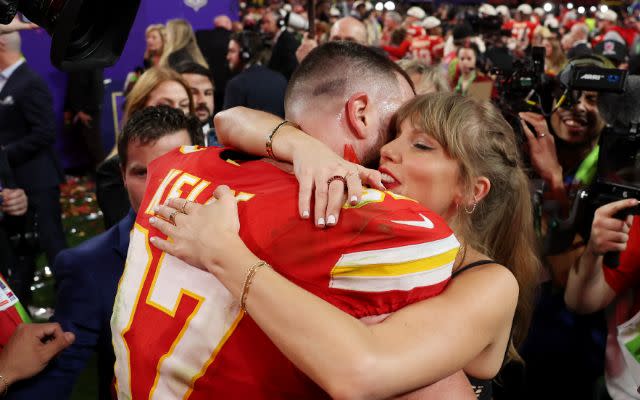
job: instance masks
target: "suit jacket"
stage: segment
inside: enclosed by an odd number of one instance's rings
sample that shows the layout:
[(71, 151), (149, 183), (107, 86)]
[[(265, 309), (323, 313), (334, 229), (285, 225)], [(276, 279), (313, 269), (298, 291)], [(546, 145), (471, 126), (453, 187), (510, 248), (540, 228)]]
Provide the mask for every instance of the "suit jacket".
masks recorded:
[(53, 148), (55, 140), (55, 128), (52, 96), (47, 85), (42, 78), (33, 71), (27, 64), (23, 63), (10, 77), (0, 93), (0, 145), (4, 148), (13, 171), (17, 186), (28, 191), (57, 186), (63, 181), (63, 173)]
[(214, 99), (215, 97), (215, 107), (216, 111), (222, 110), (226, 85), (231, 76), (228, 63), (226, 59), (231, 33), (231, 31), (219, 27), (212, 30), (200, 30), (196, 32), (196, 37), (197, 43), (200, 49), (208, 63), (213, 77), (215, 88)]
[(68, 73), (68, 78), (65, 102), (65, 111), (70, 111), (74, 113), (82, 111), (91, 115), (98, 115), (101, 111), (104, 94), (104, 75), (102, 69), (90, 69), (71, 72)]
[(294, 70), (298, 67), (298, 63), (295, 52), (300, 45), (300, 43), (292, 33), (284, 29), (281, 33), (273, 47), (271, 56), (268, 67), (284, 75), (288, 82)]
[(129, 214), (115, 226), (98, 236), (89, 240), (74, 248), (62, 251), (56, 258), (54, 265), (58, 286), (56, 311), (52, 321), (60, 323), (64, 330), (73, 332), (76, 336), (75, 342), (65, 350), (40, 374), (15, 386), (10, 393), (9, 399), (69, 399), (76, 380), (95, 351), (98, 355), (99, 399), (110, 400), (115, 358), (112, 346), (110, 321), (119, 280), (123, 272), (130, 238), (130, 233), (135, 221), (135, 213), (131, 209)]
[(237, 106), (243, 106), (271, 113), (284, 118), (284, 97), (287, 85), (287, 81), (281, 74), (271, 70), (261, 65), (253, 65), (248, 68), (236, 76), (228, 82), (225, 96), (224, 109), (231, 108)]

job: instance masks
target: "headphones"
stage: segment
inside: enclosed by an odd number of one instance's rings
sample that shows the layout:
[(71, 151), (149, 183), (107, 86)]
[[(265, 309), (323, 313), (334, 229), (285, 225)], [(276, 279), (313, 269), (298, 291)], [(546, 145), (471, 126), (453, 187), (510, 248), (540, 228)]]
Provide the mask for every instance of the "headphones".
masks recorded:
[(244, 32), (240, 32), (238, 36), (240, 48), (240, 59), (245, 63), (247, 63), (253, 59), (252, 48), (249, 35)]

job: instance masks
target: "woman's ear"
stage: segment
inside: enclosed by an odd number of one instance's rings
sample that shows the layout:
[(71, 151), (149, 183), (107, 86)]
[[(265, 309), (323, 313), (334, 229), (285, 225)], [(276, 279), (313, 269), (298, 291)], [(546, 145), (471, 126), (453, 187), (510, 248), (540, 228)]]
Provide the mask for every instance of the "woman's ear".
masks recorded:
[(474, 202), (480, 202), (483, 198), (487, 196), (491, 188), (491, 181), (486, 177), (482, 176), (476, 178), (475, 181), (473, 190)]
[(367, 125), (371, 122), (368, 117), (368, 112), (371, 107), (370, 100), (365, 92), (359, 92), (352, 95), (348, 100), (346, 104), (346, 110), (347, 120), (352, 134), (359, 139), (363, 139), (367, 137)]

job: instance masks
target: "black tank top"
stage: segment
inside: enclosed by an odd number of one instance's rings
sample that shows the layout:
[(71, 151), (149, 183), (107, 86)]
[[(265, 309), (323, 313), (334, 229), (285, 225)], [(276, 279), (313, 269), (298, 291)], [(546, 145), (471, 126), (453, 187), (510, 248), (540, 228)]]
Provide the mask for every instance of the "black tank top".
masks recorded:
[[(476, 395), (478, 400), (492, 400), (492, 380), (486, 379), (479, 379), (469, 375), (466, 375), (470, 382), (473, 390)], [(494, 264), (496, 262), (492, 260), (480, 260), (469, 264), (460, 268), (452, 274), (452, 279), (461, 273), (472, 268), (484, 265), (490, 264)]]

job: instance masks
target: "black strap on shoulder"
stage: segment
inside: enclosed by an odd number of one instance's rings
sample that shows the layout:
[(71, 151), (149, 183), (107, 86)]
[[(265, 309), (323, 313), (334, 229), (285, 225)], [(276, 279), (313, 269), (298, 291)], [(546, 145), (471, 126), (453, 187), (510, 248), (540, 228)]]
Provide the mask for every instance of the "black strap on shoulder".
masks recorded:
[(466, 270), (476, 267), (488, 264), (492, 264), (496, 262), (492, 260), (481, 260), (479, 261), (473, 262), (467, 265), (460, 268), (452, 274), (452, 278), (453, 278)]

